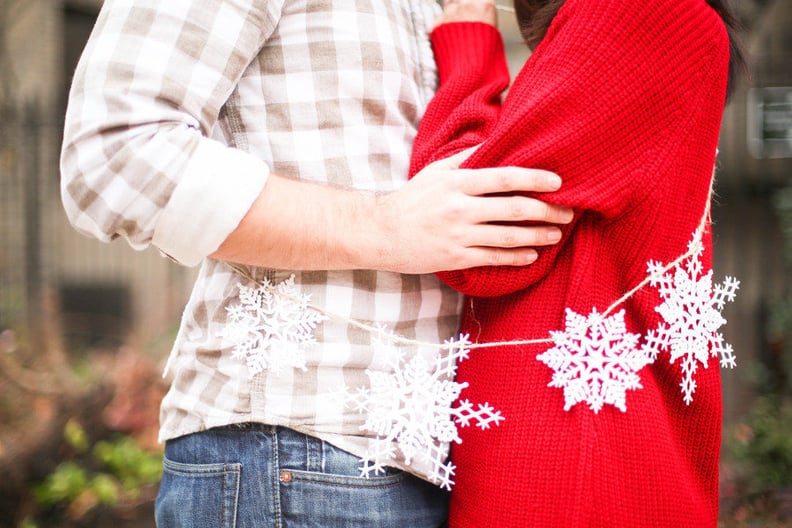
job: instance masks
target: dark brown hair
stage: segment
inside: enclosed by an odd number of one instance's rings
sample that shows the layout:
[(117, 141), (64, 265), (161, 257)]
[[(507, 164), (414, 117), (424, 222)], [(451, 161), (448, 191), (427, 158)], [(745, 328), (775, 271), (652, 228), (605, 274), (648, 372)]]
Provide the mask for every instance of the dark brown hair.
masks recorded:
[[(520, 31), (523, 39), (530, 48), (535, 48), (545, 35), (553, 19), (566, 0), (514, 0), (514, 6)], [(720, 15), (726, 27), (730, 43), (730, 59), (728, 77), (727, 100), (732, 96), (737, 76), (746, 73), (746, 60), (739, 36), (741, 28), (737, 18), (727, 0), (706, 0), (709, 5)]]

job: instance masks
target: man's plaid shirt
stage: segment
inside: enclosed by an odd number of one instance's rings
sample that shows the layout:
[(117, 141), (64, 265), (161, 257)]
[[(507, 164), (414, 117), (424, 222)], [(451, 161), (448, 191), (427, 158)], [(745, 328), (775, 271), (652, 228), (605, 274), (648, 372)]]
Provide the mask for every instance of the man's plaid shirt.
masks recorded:
[[(250, 375), (244, 359), (234, 359), (222, 332), (242, 278), (224, 264), (207, 258), (235, 228), (261, 190), (270, 171), (293, 177), (375, 191), (390, 191), (405, 183), (411, 147), (420, 117), (435, 88), (435, 69), (427, 34), (438, 9), (433, 0), (237, 0), (106, 0), (75, 75), (69, 101), (62, 158), (62, 194), (66, 210), (76, 228), (105, 242), (121, 236), (137, 249), (152, 245), (182, 264), (202, 266), (184, 314), (172, 356), (173, 383), (162, 404), (160, 438), (164, 440), (222, 425), (251, 421), (286, 426), (316, 436), (362, 457), (368, 446), (367, 432), (360, 429), (366, 418), (332, 395), (341, 388), (367, 386), (366, 369), (386, 369), (381, 357), (375, 360), (371, 335), (341, 320), (325, 320), (314, 332), (319, 343), (305, 349), (308, 369)], [(439, 344), (456, 333), (461, 299), (433, 277), (366, 271), (311, 272), (251, 269), (250, 274), (277, 283), (295, 274), (295, 285), (315, 303), (332, 313), (386, 327), (405, 337)], [(425, 476), (429, 468), (411, 467), (410, 471)]]

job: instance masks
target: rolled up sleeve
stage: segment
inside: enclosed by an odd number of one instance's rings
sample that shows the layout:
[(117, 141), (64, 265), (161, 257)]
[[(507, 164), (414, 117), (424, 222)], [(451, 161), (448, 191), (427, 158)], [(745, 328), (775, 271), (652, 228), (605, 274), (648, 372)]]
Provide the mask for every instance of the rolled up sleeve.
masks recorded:
[(184, 2), (162, 2), (158, 0), (107, 0), (76, 70), (69, 98), (61, 157), (61, 195), (67, 216), (77, 230), (106, 242), (122, 236), (137, 250), (152, 245), (184, 265), (194, 265), (216, 250), (241, 220), (265, 184), (270, 170), (267, 161), (211, 137), (222, 109), (246, 69), (273, 31), (280, 13), (280, 2), (207, 0)]

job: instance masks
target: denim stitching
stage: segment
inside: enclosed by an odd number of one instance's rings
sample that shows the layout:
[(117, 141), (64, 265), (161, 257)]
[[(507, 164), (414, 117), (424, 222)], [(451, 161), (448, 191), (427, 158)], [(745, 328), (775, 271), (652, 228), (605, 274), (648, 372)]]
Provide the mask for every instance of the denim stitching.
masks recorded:
[(279, 441), (277, 429), (273, 428), (269, 433), (271, 437), (272, 461), (273, 500), (275, 528), (282, 528), (282, 513), (280, 487), (280, 478), (279, 447)]
[[(241, 478), (242, 466), (241, 464), (235, 464), (233, 468), (227, 471), (224, 480), (224, 518), (226, 517), (225, 510), (232, 507), (231, 516), (231, 527), (234, 528), (236, 525), (238, 510), (239, 490)], [(225, 490), (226, 485), (229, 478), (233, 479), (233, 483), (235, 483), (235, 488), (232, 496), (227, 496), (227, 492)], [(231, 502), (234, 504), (226, 504)]]
[(305, 449), (305, 461), (304, 465), (306, 470), (313, 471), (313, 444), (308, 436), (304, 437), (303, 441)]
[(210, 464), (186, 464), (172, 461), (163, 456), (163, 470), (173, 473), (199, 477), (204, 476), (210, 477), (211, 476), (223, 475), (226, 471), (226, 466), (237, 466), (240, 464), (228, 464), (224, 463)]
[(308, 471), (314, 471), (323, 472), (323, 466), (321, 453), (322, 441), (318, 439), (307, 436), (309, 444), (309, 464)]
[(222, 492), (221, 507), (219, 512), (220, 522), (219, 526), (225, 527), (225, 523), (227, 504), (226, 506), (227, 498), (227, 475), (226, 464), (223, 464)]
[(322, 485), (333, 486), (363, 488), (383, 488), (396, 486), (401, 484), (407, 474), (403, 472), (383, 477), (373, 477), (371, 478), (336, 475), (314, 472), (292, 471), (293, 481), (299, 480), (305, 482), (310, 482)]

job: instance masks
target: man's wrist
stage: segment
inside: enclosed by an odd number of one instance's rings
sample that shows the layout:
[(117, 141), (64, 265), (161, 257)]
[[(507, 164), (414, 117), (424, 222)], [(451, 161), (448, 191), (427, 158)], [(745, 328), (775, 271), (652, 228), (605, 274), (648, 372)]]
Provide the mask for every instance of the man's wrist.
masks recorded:
[[(336, 253), (335, 257), (348, 263), (350, 268), (390, 271), (399, 268), (393, 238), (398, 230), (398, 215), (391, 193), (356, 191), (343, 191), (344, 199), (335, 201), (336, 210), (329, 220), (335, 219), (338, 224), (329, 234), (337, 239), (328, 243), (327, 252)], [(335, 262), (336, 267), (342, 262)]]

